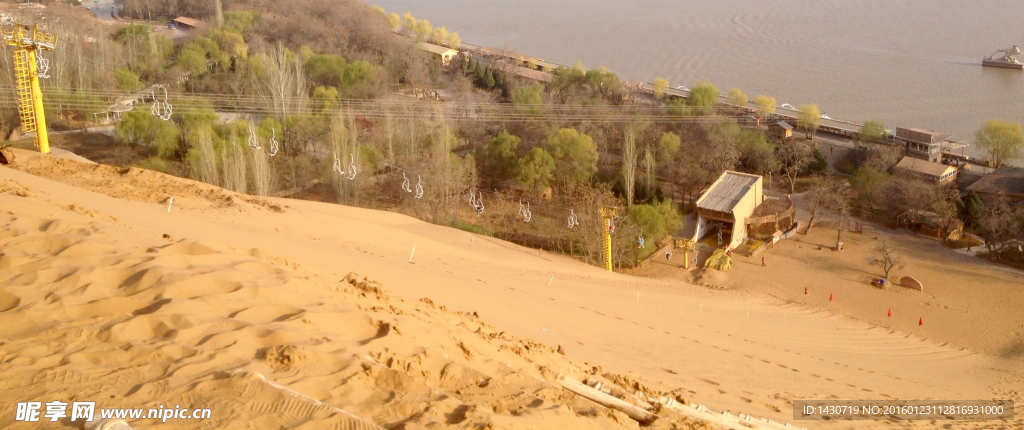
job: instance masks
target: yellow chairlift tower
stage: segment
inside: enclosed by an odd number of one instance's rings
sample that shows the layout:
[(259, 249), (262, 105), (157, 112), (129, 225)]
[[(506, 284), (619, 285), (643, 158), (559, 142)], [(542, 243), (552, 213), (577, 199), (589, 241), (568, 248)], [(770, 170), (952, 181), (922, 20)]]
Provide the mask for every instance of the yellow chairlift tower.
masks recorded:
[(4, 43), (16, 47), (13, 53), (16, 83), (16, 94), (23, 133), (37, 132), (36, 145), (42, 153), (50, 153), (43, 103), (39, 80), (40, 76), (39, 64), (42, 60), (37, 53), (38, 50), (53, 51), (58, 38), (52, 34), (39, 31), (38, 26), (16, 23), (14, 29), (9, 31), (0, 30)]
[(600, 214), (603, 220), (602, 247), (603, 261), (605, 269), (609, 271), (613, 271), (612, 258), (612, 247), (611, 234), (614, 228), (613, 219), (617, 212), (618, 208), (616, 207), (611, 208), (601, 207), (600, 210)]

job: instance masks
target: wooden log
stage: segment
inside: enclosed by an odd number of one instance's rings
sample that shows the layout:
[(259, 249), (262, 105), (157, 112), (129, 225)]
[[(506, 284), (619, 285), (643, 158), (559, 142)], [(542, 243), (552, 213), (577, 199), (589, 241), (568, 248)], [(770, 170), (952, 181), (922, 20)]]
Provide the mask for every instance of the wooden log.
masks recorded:
[(573, 379), (564, 377), (560, 375), (558, 381), (562, 387), (594, 402), (605, 407), (625, 413), (626, 415), (642, 424), (648, 424), (657, 419), (657, 415), (618, 398), (602, 392)]

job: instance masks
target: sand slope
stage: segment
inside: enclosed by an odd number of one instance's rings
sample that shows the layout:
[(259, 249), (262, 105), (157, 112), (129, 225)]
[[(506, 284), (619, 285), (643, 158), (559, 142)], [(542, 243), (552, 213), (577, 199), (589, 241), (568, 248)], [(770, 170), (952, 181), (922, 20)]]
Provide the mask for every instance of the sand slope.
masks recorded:
[[(587, 376), (580, 365), (547, 347), (509, 335), (483, 323), (475, 315), (450, 312), (426, 299), (411, 301), (390, 298), (379, 284), (354, 273), (340, 279), (257, 250), (237, 251), (192, 241), (128, 239), (72, 213), (56, 219), (21, 216), (25, 205), (6, 201), (7, 214), (0, 215), (0, 280), (0, 332), (5, 340), (0, 347), (2, 387), (8, 400), (98, 400), (107, 407), (156, 407), (155, 403), (213, 408), (215, 416), (212, 422), (172, 421), (166, 428), (210, 427), (227, 428), (291, 428), (302, 424), (314, 428), (379, 428), (368, 423), (399, 424), (495, 425), (499, 428), (532, 427), (539, 419), (556, 427), (618, 428), (630, 421), (564, 391), (553, 382), (560, 372), (578, 379)], [(5, 428), (12, 424), (14, 404), (4, 401), (0, 424)], [(297, 396), (272, 384), (277, 383), (305, 396)]]
[[(714, 291), (668, 279), (650, 279), (610, 273), (558, 256), (388, 213), (312, 202), (242, 196), (203, 184), (136, 169), (127, 170), (19, 153), (18, 170), (0, 166), (0, 337), (0, 387), (18, 401), (59, 393), (89, 398), (114, 395), (111, 406), (163, 403), (208, 404), (224, 416), (216, 425), (231, 428), (269, 428), (297, 426), (355, 428), (350, 414), (380, 425), (516, 428), (593, 428), (635, 426), (632, 421), (557, 387), (558, 373), (581, 379), (595, 376), (653, 397), (667, 395), (733, 412), (792, 422), (791, 399), (837, 399), (1022, 398), (1024, 367), (1020, 361), (981, 354), (797, 304), (739, 291)], [(257, 375), (320, 401), (322, 406), (273, 387)], [(693, 422), (666, 411), (663, 425), (689, 426)], [(0, 427), (13, 417), (13, 403), (3, 403)], [(861, 421), (857, 427), (888, 427), (893, 423)], [(843, 424), (799, 421), (808, 428)], [(915, 422), (901, 426), (929, 428), (937, 423)], [(1007, 423), (988, 422), (971, 427), (1005, 427)], [(174, 196), (170, 213), (165, 199)]]

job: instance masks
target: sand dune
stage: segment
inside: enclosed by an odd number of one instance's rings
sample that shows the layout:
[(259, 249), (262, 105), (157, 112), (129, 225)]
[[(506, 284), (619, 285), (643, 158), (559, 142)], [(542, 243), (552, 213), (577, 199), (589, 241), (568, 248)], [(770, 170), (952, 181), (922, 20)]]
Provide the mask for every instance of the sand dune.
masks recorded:
[[(246, 196), (154, 172), (95, 165), (20, 151), (17, 165), (0, 168), (0, 388), (11, 401), (0, 405), (0, 427), (13, 427), (14, 401), (96, 399), (101, 407), (152, 407), (179, 404), (213, 409), (213, 421), (169, 421), (160, 428), (634, 428), (635, 421), (561, 388), (558, 376), (597, 381), (634, 405), (664, 398), (791, 423), (793, 399), (921, 399), (1022, 398), (1024, 367), (1019, 360), (997, 357), (851, 318), (839, 312), (744, 290), (715, 291), (678, 281), (608, 273), (566, 258), (385, 212), (311, 202)], [(700, 428), (700, 414), (657, 406), (655, 428)], [(798, 427), (847, 426), (823, 422), (794, 422)], [(856, 427), (890, 427), (894, 423), (859, 421)], [(971, 427), (1006, 427), (1006, 422), (979, 422)], [(942, 423), (914, 422), (898, 426), (928, 428)]]

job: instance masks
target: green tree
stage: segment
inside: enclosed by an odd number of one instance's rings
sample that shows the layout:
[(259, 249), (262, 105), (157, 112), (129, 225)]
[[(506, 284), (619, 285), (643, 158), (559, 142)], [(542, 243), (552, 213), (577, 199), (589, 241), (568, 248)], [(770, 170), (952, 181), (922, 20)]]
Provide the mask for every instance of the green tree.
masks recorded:
[(308, 78), (316, 85), (340, 87), (348, 64), (344, 57), (330, 54), (314, 54), (304, 63), (304, 70)]
[(433, 28), (429, 21), (425, 19), (417, 21), (414, 31), (416, 35), (418, 41), (424, 41), (432, 34)]
[(116, 29), (113, 36), (116, 41), (124, 43), (131, 39), (134, 36), (144, 36), (153, 31), (152, 26), (145, 24), (130, 24)]
[(593, 138), (572, 128), (563, 128), (549, 135), (545, 142), (546, 149), (551, 153), (558, 163), (559, 177), (578, 183), (583, 183), (589, 181), (591, 177), (597, 170), (598, 153)]
[(776, 106), (777, 102), (775, 98), (763, 95), (759, 95), (753, 100), (757, 107), (758, 116), (763, 119), (768, 119), (776, 110)]
[(325, 112), (333, 111), (337, 106), (337, 104), (339, 93), (337, 88), (332, 86), (319, 86), (314, 89), (312, 96), (314, 103), (318, 106), (320, 111)]
[(821, 118), (821, 114), (817, 104), (809, 104), (801, 105), (797, 117), (797, 122), (798, 126), (804, 129), (808, 137), (814, 134), (820, 126)]
[(686, 99), (678, 98), (671, 98), (665, 102), (667, 109), (671, 115), (678, 116), (685, 116), (689, 115), (694, 111), (691, 107), (687, 105)]
[(190, 65), (193, 67), (185, 69), (195, 72), (200, 72), (206, 69), (206, 64), (207, 60), (220, 65), (222, 68), (226, 66), (230, 59), (229, 55), (221, 49), (219, 44), (211, 38), (204, 36), (200, 36), (184, 45), (179, 53), (179, 64), (181, 64), (181, 55), (186, 55), (190, 58), (194, 58), (198, 53), (198, 57), (202, 59), (202, 69), (196, 67), (194, 63)]
[(116, 125), (116, 141), (125, 144), (155, 148), (161, 158), (169, 159), (175, 155), (179, 148), (179, 130), (174, 122), (162, 120), (154, 116), (150, 112), (142, 110), (133, 110), (123, 114), (121, 120)]
[(137, 90), (141, 85), (140, 79), (134, 72), (127, 68), (123, 67), (118, 67), (114, 69), (114, 75), (118, 88), (124, 91), (129, 91), (129, 92)]
[(997, 167), (1003, 166), (1008, 160), (1020, 157), (1021, 151), (1024, 146), (1024, 134), (1020, 123), (991, 119), (975, 134), (976, 146), (988, 153), (993, 165)]
[(460, 49), (462, 41), (460, 36), (458, 32), (451, 32), (448, 37), (448, 46), (453, 49)]
[(779, 171), (779, 162), (775, 155), (775, 146), (767, 140), (766, 136), (761, 132), (757, 131), (741, 131), (737, 140), (737, 148), (740, 154), (740, 162), (746, 171), (761, 175), (765, 175)]
[(220, 50), (239, 57), (246, 58), (248, 53), (248, 47), (242, 35), (238, 33), (219, 29), (210, 29), (207, 34), (218, 43)]
[(828, 161), (823, 154), (818, 148), (813, 148), (812, 159), (806, 168), (807, 173), (820, 173), (825, 171), (828, 167)]
[(688, 102), (689, 105), (694, 108), (695, 112), (702, 115), (710, 115), (715, 113), (715, 105), (720, 95), (718, 89), (712, 84), (708, 82), (699, 81), (696, 86), (692, 88)]
[(418, 21), (411, 13), (407, 12), (402, 17), (402, 27), (404, 32), (411, 34), (415, 32), (418, 25)]
[(659, 77), (654, 80), (652, 84), (654, 94), (657, 98), (661, 98), (665, 95), (665, 91), (668, 87), (669, 83), (665, 78)]
[(371, 79), (375, 71), (374, 66), (369, 62), (361, 60), (357, 60), (348, 64), (345, 68), (341, 80), (342, 88), (352, 87), (363, 83)]
[(968, 225), (976, 228), (980, 225), (980, 221), (984, 213), (985, 209), (984, 203), (978, 194), (972, 191), (969, 194), (965, 203), (966, 220)]
[(534, 147), (518, 163), (518, 174), (517, 179), (522, 185), (540, 193), (548, 187), (553, 180), (556, 167), (556, 163), (553, 157), (545, 150), (539, 147)]
[(664, 220), (665, 232), (670, 235), (675, 234), (679, 229), (683, 227), (684, 221), (683, 217), (680, 213), (675, 203), (670, 199), (667, 198), (660, 201), (656, 206), (658, 211)]
[(854, 137), (856, 141), (875, 143), (883, 143), (887, 141), (888, 135), (885, 129), (885, 125), (881, 121), (869, 120), (864, 123)]
[(587, 85), (592, 92), (605, 99), (614, 100), (620, 96), (623, 90), (621, 79), (614, 73), (610, 71), (607, 67), (601, 66), (600, 68), (588, 70), (585, 74)]
[(401, 27), (401, 17), (397, 13), (393, 12), (387, 15), (387, 20), (393, 31), (394, 30), (399, 30)]
[(254, 22), (260, 19), (260, 13), (251, 11), (228, 11), (224, 13), (225, 22), (224, 29), (230, 31), (234, 31), (244, 35), (248, 32)]
[(205, 56), (201, 52), (194, 50), (182, 50), (179, 54), (176, 60), (176, 64), (183, 70), (196, 74), (201, 73), (206, 70)]
[(539, 83), (529, 86), (524, 86), (517, 89), (513, 97), (513, 101), (520, 112), (531, 114), (536, 114), (540, 112), (539, 107), (543, 105), (544, 84)]
[(672, 132), (666, 132), (662, 134), (659, 143), (659, 159), (667, 161), (674, 160), (675, 156), (679, 149), (681, 144), (681, 140), (680, 136)]
[(666, 233), (666, 225), (664, 217), (656, 206), (648, 204), (634, 205), (628, 209), (628, 213), (631, 219), (640, 229), (645, 239), (645, 249), (656, 246), (655, 242), (663, 238)]
[(749, 97), (744, 93), (740, 90), (736, 88), (731, 88), (728, 93), (728, 99), (730, 103), (736, 106), (741, 109), (745, 109), (749, 101)]
[(479, 149), (479, 155), (477, 158), (483, 167), (481, 171), (492, 176), (497, 180), (502, 181), (513, 177), (513, 170), (517, 165), (517, 159), (516, 152), (521, 143), (521, 138), (502, 130), (499, 134), (487, 140), (483, 146)]
[(494, 73), (490, 68), (485, 69), (484, 82), (484, 87), (487, 89), (493, 89), (497, 83), (495, 77)]
[(861, 167), (856, 170), (850, 181), (851, 186), (855, 195), (856, 202), (865, 207), (870, 211), (874, 211), (877, 203), (882, 199), (890, 181), (890, 175), (869, 167)]
[(445, 26), (441, 26), (433, 29), (430, 36), (432, 41), (437, 44), (446, 44), (448, 41), (449, 33)]
[(359, 151), (360, 155), (359, 160), (362, 166), (360, 166), (363, 170), (374, 171), (378, 168), (378, 166), (385, 158), (381, 152), (372, 144), (364, 144), (359, 146)]

